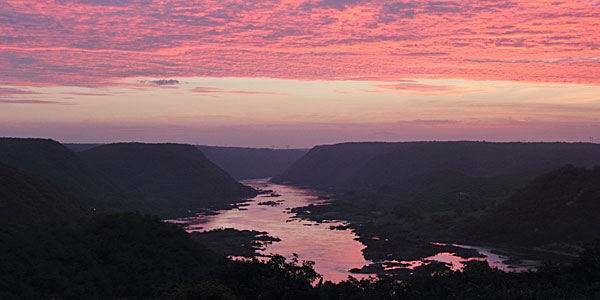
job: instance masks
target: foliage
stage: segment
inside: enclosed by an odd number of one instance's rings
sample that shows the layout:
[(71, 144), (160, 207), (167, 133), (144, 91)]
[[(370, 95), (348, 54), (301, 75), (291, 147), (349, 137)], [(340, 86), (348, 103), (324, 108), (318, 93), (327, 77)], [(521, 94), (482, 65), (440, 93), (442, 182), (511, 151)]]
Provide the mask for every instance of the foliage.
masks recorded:
[(161, 222), (160, 218), (134, 213), (113, 214), (105, 215), (76, 223), (57, 223), (49, 225), (3, 226), (0, 231), (0, 299), (154, 299), (158, 300), (215, 299), (314, 299), (331, 300), (354, 299), (595, 299), (600, 296), (600, 239), (587, 245), (576, 263), (570, 266), (547, 264), (535, 272), (507, 273), (490, 267), (485, 263), (475, 262), (456, 272), (445, 269), (435, 269), (423, 275), (412, 277), (400, 282), (390, 278), (357, 280), (352, 277), (339, 283), (324, 282), (314, 270), (312, 262), (299, 262), (297, 256), (288, 262), (281, 255), (264, 262), (254, 258), (248, 261), (232, 261), (207, 250), (177, 226)]
[(0, 163), (0, 222), (7, 223), (11, 222), (16, 223), (25, 223), (61, 220), (76, 219), (90, 213), (90, 210), (76, 197), (42, 176), (28, 173)]
[(590, 169), (578, 168), (571, 165), (566, 166), (542, 175), (538, 177), (503, 203), (496, 209), (481, 217), (480, 221), (471, 228), (471, 234), (476, 234), (479, 239), (509, 244), (526, 245), (542, 245), (552, 243), (576, 243), (600, 236), (600, 225), (597, 214), (600, 210), (600, 167)]

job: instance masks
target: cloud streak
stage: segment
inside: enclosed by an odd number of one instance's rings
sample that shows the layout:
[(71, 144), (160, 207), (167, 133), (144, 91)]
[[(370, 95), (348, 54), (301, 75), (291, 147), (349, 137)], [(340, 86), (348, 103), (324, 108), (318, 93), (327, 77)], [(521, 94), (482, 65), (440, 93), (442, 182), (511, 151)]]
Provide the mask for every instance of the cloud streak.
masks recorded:
[(209, 87), (197, 87), (192, 90), (192, 91), (196, 93), (203, 94), (214, 94), (212, 93), (221, 94), (233, 94), (256, 95), (288, 95), (284, 93), (272, 92), (258, 91), (236, 90), (224, 90), (219, 88)]
[(70, 102), (51, 101), (41, 100), (21, 99), (6, 99), (0, 98), (0, 104), (32, 104), (53, 105), (77, 105), (76, 103)]

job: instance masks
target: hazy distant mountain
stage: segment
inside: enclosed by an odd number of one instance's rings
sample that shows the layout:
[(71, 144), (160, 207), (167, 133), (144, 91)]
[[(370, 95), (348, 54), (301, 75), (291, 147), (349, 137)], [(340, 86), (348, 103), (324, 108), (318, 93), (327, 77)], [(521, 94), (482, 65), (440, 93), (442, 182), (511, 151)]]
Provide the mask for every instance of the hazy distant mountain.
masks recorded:
[(104, 144), (94, 143), (64, 143), (66, 144), (62, 144), (71, 150), (75, 152), (81, 152), (87, 150), (103, 145)]
[(308, 152), (308, 150), (300, 149), (292, 149), (288, 150), (278, 149), (254, 148), (226, 147), (208, 146), (197, 146), (206, 156), (210, 160), (225, 170), (232, 176), (237, 179), (247, 179), (272, 177), (281, 174), (296, 161)]
[(482, 239), (506, 244), (510, 243), (522, 245), (540, 245), (555, 242), (564, 242), (568, 243), (591, 240), (600, 236), (600, 223), (598, 217), (600, 213), (600, 167), (589, 169), (578, 168), (570, 165), (561, 168), (543, 175), (537, 178), (497, 208), (483, 217), (481, 222), (473, 229)]
[(99, 146), (79, 153), (82, 158), (88, 165), (134, 197), (141, 197), (145, 204), (165, 213), (171, 214), (201, 208), (216, 206), (221, 206), (238, 201), (242, 198), (255, 195), (256, 191), (237, 182), (224, 171), (206, 158), (201, 151), (192, 145), (174, 144), (119, 143)]
[(25, 223), (75, 219), (82, 216), (88, 215), (91, 211), (85, 205), (72, 194), (43, 177), (25, 172), (1, 163), (0, 164), (0, 223)]
[(80, 159), (77, 155), (58, 142), (47, 139), (0, 138), (0, 162), (28, 172), (41, 175), (55, 183), (65, 190), (73, 194), (84, 203), (90, 207), (100, 210), (130, 209), (136, 205), (115, 187), (90, 170)]

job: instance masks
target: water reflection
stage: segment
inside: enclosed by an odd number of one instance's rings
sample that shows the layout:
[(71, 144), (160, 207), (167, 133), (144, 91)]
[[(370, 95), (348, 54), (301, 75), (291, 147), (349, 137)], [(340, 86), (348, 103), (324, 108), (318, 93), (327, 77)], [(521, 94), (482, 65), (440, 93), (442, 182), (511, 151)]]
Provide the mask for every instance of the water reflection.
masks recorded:
[[(337, 282), (345, 279), (350, 275), (359, 278), (367, 277), (372, 274), (352, 274), (347, 271), (353, 268), (359, 268), (374, 263), (364, 259), (361, 250), (366, 247), (356, 239), (355, 233), (349, 230), (330, 230), (331, 226), (348, 225), (341, 221), (322, 223), (294, 218), (289, 212), (290, 209), (311, 204), (317, 205), (324, 204), (325, 200), (319, 200), (316, 191), (288, 186), (269, 183), (265, 178), (255, 180), (246, 180), (241, 183), (263, 190), (270, 190), (274, 192), (257, 196), (231, 210), (220, 211), (211, 214), (171, 221), (184, 224), (187, 231), (209, 231), (215, 229), (233, 228), (240, 230), (249, 230), (266, 231), (270, 236), (277, 237), (282, 241), (265, 245), (265, 249), (259, 252), (264, 255), (278, 254), (290, 258), (297, 253), (300, 260), (310, 260), (315, 262), (315, 270), (322, 275), (325, 279)], [(523, 261), (517, 266), (511, 266), (506, 263), (507, 257), (496, 254), (494, 250), (489, 248), (450, 244), (457, 247), (474, 249), (487, 257), (464, 259), (452, 253), (444, 252), (415, 261), (391, 261), (375, 262), (388, 271), (401, 268), (412, 269), (431, 261), (446, 262), (451, 269), (458, 270), (464, 266), (466, 261), (473, 260), (487, 260), (490, 266), (507, 271), (524, 271), (531, 268), (535, 268), (536, 261)]]
[[(257, 196), (237, 209), (221, 211), (216, 215), (200, 216), (183, 220), (188, 223), (186, 230), (191, 231), (206, 231), (222, 228), (233, 228), (241, 230), (251, 230), (266, 231), (271, 236), (280, 238), (282, 242), (276, 242), (266, 246), (261, 254), (279, 254), (291, 259), (293, 253), (298, 254), (300, 260), (310, 260), (315, 261), (315, 270), (322, 275), (326, 280), (339, 281), (346, 279), (348, 275), (360, 278), (367, 275), (350, 274), (348, 270), (354, 268), (360, 268), (370, 262), (364, 259), (361, 251), (365, 246), (355, 239), (356, 235), (348, 230), (330, 230), (330, 226), (346, 225), (342, 222), (318, 223), (306, 220), (292, 219), (293, 215), (288, 213), (289, 209), (301, 206), (323, 203), (314, 191), (282, 185), (272, 184), (264, 180), (246, 180), (241, 183), (265, 190), (272, 190), (280, 197), (273, 197), (269, 194)], [(271, 201), (278, 204), (265, 203)]]

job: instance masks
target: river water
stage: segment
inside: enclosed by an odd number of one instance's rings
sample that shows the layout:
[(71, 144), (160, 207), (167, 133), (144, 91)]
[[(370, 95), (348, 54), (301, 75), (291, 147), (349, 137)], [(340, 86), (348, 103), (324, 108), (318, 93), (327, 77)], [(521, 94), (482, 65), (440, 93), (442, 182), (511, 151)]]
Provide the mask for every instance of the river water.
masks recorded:
[[(240, 230), (249, 230), (266, 231), (269, 236), (278, 237), (281, 241), (266, 245), (264, 250), (259, 251), (263, 255), (278, 254), (290, 259), (294, 253), (298, 255), (299, 260), (310, 260), (315, 262), (315, 270), (327, 280), (338, 282), (345, 279), (350, 275), (356, 278), (363, 278), (369, 276), (364, 274), (352, 274), (347, 271), (353, 268), (360, 268), (373, 262), (364, 259), (361, 250), (366, 247), (356, 239), (356, 234), (349, 230), (331, 230), (330, 226), (347, 225), (342, 221), (322, 223), (294, 218), (294, 215), (289, 213), (290, 209), (311, 204), (317, 205), (325, 202), (318, 199), (318, 193), (312, 190), (289, 186), (270, 183), (267, 179), (243, 180), (243, 184), (262, 190), (273, 190), (280, 197), (272, 197), (268, 194), (259, 195), (242, 206), (229, 210), (218, 211), (215, 215), (201, 215), (196, 217), (181, 219), (187, 231), (209, 231), (215, 229), (233, 228)], [(507, 258), (493, 254), (492, 249), (476, 248), (481, 253), (487, 256), (488, 263), (493, 266), (505, 270), (515, 270), (502, 262)], [(440, 253), (435, 256), (430, 257), (425, 260), (435, 260), (449, 263), (453, 269), (459, 269), (465, 260), (450, 253)], [(401, 261), (406, 264), (417, 266), (423, 263), (422, 261)], [(267, 201), (277, 201), (279, 205), (272, 206), (258, 204)], [(470, 246), (460, 246), (467, 248), (474, 248)]]
[[(298, 255), (299, 260), (310, 260), (315, 262), (315, 270), (327, 280), (336, 281), (347, 279), (349, 268), (359, 268), (371, 262), (365, 260), (361, 251), (365, 246), (356, 240), (356, 236), (351, 230), (330, 230), (330, 226), (346, 225), (342, 222), (318, 223), (306, 220), (292, 219), (293, 215), (288, 212), (291, 208), (321, 203), (315, 191), (288, 186), (269, 183), (266, 179), (241, 181), (243, 184), (264, 190), (272, 190), (282, 196), (278, 197), (270, 197), (270, 195), (259, 195), (247, 202), (248, 206), (242, 206), (238, 209), (219, 211), (219, 215), (199, 216), (194, 220), (186, 219), (188, 223), (186, 227), (187, 231), (206, 231), (222, 228), (232, 228), (242, 230), (249, 230), (266, 231), (269, 236), (277, 237), (282, 240), (268, 245), (260, 254), (277, 254), (290, 258), (294, 253)], [(274, 206), (257, 204), (265, 201), (279, 201), (280, 205)], [(354, 277), (364, 277), (359, 275)]]

